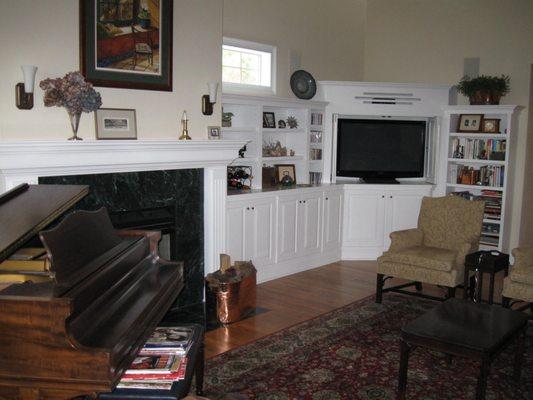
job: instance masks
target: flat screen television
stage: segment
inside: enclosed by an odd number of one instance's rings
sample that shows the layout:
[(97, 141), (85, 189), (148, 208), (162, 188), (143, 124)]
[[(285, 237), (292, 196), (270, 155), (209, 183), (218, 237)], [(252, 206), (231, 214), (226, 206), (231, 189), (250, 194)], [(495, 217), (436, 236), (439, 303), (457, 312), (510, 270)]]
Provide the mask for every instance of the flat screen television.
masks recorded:
[(424, 177), (425, 153), (426, 121), (420, 120), (395, 120), (339, 118), (337, 126), (337, 148), (336, 177), (358, 177), (369, 183), (399, 183), (395, 178), (418, 177)]

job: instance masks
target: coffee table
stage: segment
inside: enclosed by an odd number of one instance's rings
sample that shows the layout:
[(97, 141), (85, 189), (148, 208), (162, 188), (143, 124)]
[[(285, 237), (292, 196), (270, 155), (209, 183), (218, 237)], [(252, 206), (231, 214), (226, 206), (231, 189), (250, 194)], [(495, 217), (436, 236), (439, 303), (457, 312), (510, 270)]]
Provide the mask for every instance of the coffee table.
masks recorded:
[(460, 356), (475, 360), (481, 363), (480, 373), (478, 379), (475, 399), (480, 400), (485, 398), (487, 379), (491, 362), (504, 349), (513, 342), (517, 344), (515, 356), (514, 371), (513, 378), (519, 381), (524, 352), (526, 331), (528, 326), (528, 319), (525, 314), (494, 305), (474, 303), (466, 300), (454, 298), (446, 301), (403, 327), (401, 334), (401, 354), (399, 376), (398, 394), (397, 399), (405, 399), (407, 380), (407, 374), (409, 354), (412, 349), (419, 346), (446, 353), (447, 355)]

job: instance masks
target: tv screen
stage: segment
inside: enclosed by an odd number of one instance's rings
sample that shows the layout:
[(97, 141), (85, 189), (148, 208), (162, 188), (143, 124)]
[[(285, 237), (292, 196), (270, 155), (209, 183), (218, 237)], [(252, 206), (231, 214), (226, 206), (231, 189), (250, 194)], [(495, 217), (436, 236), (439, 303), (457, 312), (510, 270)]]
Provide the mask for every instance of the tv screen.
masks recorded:
[(350, 119), (339, 119), (337, 137), (337, 160), (336, 175), (342, 177), (359, 177), (369, 180), (391, 179), (406, 177), (424, 177), (425, 143), (426, 121), (396, 120)]

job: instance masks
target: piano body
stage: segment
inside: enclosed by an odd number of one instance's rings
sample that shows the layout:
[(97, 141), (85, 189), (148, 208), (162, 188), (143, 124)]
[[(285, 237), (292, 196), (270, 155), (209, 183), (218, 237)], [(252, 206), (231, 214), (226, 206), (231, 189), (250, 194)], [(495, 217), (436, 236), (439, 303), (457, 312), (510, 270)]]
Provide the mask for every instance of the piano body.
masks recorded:
[(98, 392), (112, 391), (122, 375), (183, 288), (183, 264), (160, 259), (157, 254), (158, 232), (142, 231), (116, 231), (112, 226), (106, 210), (72, 212), (53, 228), (41, 231), (88, 193), (88, 187), (63, 185), (24, 185), (0, 197), (0, 263), (38, 233), (50, 261), (50, 281), (14, 284), (0, 291), (0, 399), (69, 399), (84, 395), (94, 398)]

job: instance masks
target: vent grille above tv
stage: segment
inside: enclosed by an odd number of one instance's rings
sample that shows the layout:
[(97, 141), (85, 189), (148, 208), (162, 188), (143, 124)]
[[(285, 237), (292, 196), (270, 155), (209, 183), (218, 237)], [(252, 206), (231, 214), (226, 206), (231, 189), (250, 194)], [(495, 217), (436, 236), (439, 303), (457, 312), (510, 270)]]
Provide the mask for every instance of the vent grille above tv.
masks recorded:
[(364, 92), (362, 96), (355, 96), (355, 100), (360, 100), (364, 104), (375, 104), (398, 105), (412, 105), (416, 102), (421, 101), (421, 99), (416, 97), (411, 93), (398, 93), (376, 92)]

